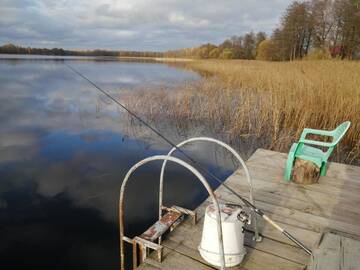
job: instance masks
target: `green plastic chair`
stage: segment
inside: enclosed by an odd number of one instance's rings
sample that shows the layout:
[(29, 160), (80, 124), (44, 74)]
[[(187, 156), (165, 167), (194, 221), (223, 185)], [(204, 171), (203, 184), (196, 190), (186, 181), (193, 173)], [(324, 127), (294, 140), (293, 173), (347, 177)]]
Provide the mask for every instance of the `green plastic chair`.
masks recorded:
[[(327, 168), (327, 161), (336, 146), (345, 134), (349, 128), (351, 123), (350, 121), (346, 121), (338, 126), (337, 128), (331, 131), (311, 129), (309, 128), (305, 128), (302, 133), (299, 142), (293, 144), (288, 155), (284, 176), (285, 180), (289, 181), (291, 177), (292, 168), (294, 164), (295, 158), (300, 158), (304, 160), (310, 161), (320, 168), (320, 175), (325, 177)], [(324, 142), (306, 139), (307, 134), (311, 134), (332, 137), (332, 142)], [(322, 150), (313, 146), (327, 147), (327, 149), (325, 152)]]

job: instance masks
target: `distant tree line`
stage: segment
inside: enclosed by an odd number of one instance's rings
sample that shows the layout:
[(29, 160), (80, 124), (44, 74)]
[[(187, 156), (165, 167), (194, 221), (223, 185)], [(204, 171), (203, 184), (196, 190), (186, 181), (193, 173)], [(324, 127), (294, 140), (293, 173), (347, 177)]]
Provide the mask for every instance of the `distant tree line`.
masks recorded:
[(335, 57), (346, 59), (360, 58), (360, 0), (310, 0), (306, 1), (295, 1), (291, 3), (282, 16), (280, 23), (280, 27), (275, 29), (268, 39), (263, 31), (256, 34), (252, 32), (246, 34), (242, 36), (235, 36), (230, 39), (226, 40), (218, 46), (211, 44), (206, 44), (196, 48), (184, 49), (165, 52), (166, 57), (181, 57), (233, 59), (253, 59), (283, 61), (298, 59), (305, 57), (320, 59)]
[(255, 59), (256, 55), (256, 50), (260, 43), (266, 39), (266, 34), (263, 32), (259, 32), (256, 34), (251, 32), (241, 36), (234, 36), (226, 40), (221, 44), (217, 46), (209, 43), (196, 48), (187, 48), (178, 50), (168, 51), (164, 53), (164, 57), (188, 57), (204, 59), (218, 58), (221, 59)]
[(218, 45), (208, 43), (196, 48), (188, 48), (163, 52), (125, 51), (92, 50), (78, 51), (55, 48), (51, 49), (26, 48), (8, 44), (0, 47), (0, 53), (52, 55), (97, 56), (136, 57), (169, 57), (210, 59), (214, 58), (221, 59), (254, 59), (280, 61), (286, 61), (304, 58), (321, 59), (335, 57), (343, 59), (349, 59), (360, 58), (360, 0), (308, 0), (292, 2), (285, 11), (280, 22), (280, 27), (276, 28), (268, 38), (264, 32), (255, 33), (251, 32), (241, 36), (234, 36)]
[(124, 51), (98, 50), (67, 50), (59, 48), (54, 48), (50, 49), (44, 48), (34, 48), (17, 46), (13, 44), (6, 44), (0, 47), (0, 53), (7, 54), (20, 54), (43, 55), (68, 56), (101, 56), (124, 57), (163, 57), (163, 52), (139, 51)]
[(307, 57), (323, 58), (338, 57), (342, 59), (348, 59), (359, 58), (360, 50), (360, 0), (312, 0), (310, 1), (295, 1), (287, 8), (281, 19), (281, 26), (274, 31), (270, 39), (266, 40), (259, 44), (258, 53), (258, 58), (265, 60), (292, 60)]

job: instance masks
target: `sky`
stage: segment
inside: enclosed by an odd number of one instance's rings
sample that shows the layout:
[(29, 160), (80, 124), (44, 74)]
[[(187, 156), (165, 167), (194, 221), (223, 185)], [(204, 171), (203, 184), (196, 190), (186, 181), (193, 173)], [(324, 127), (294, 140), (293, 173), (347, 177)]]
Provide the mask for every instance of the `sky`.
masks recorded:
[(0, 44), (9, 43), (24, 46), (52, 48), (59, 47), (70, 49), (92, 49), (143, 50), (160, 51), (198, 46), (208, 42), (217, 44), (234, 35), (240, 35), (250, 31), (264, 31), (270, 34), (273, 29), (278, 26), (281, 15), (292, 0), (129, 0), (0, 0)]

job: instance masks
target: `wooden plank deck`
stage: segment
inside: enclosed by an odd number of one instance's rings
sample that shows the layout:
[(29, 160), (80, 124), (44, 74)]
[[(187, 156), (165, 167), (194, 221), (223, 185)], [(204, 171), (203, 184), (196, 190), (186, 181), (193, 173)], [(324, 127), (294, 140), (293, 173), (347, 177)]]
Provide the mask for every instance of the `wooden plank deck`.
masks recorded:
[[(335, 230), (352, 239), (360, 239), (360, 167), (330, 162), (327, 177), (321, 177), (318, 184), (303, 186), (283, 181), (283, 172), (287, 155), (285, 154), (262, 149), (258, 149), (247, 162), (253, 181), (256, 205), (296, 237), (315, 250), (319, 245), (323, 231)], [(261, 232), (264, 241), (255, 244), (252, 240), (252, 232), (246, 232), (245, 243), (248, 252), (242, 263), (233, 269), (259, 270), (263, 269), (276, 270), (286, 269), (295, 270), (305, 269), (309, 263), (314, 265), (309, 256), (269, 225), (260, 220)], [(149, 258), (139, 269), (216, 269), (201, 258), (197, 249), (200, 242), (205, 208), (211, 201), (207, 200), (195, 210), (199, 213), (199, 223), (194, 226), (189, 222), (185, 222), (168, 235), (163, 242), (164, 250), (164, 259), (161, 264)], [(226, 184), (237, 191), (243, 196), (248, 197), (248, 188), (243, 170), (238, 170), (226, 180)], [(237, 199), (222, 186), (215, 191), (220, 200), (229, 202), (238, 203)], [(350, 245), (359, 250), (359, 240), (347, 240), (345, 244)], [(353, 260), (354, 256), (346, 253), (344, 257)], [(354, 269), (350, 267), (342, 269)], [(313, 268), (317, 269), (328, 269), (326, 268)]]
[(325, 233), (318, 248), (313, 249), (314, 256), (310, 263), (308, 267), (309, 270), (351, 270), (360, 269), (360, 241), (349, 238), (337, 233), (329, 233)]

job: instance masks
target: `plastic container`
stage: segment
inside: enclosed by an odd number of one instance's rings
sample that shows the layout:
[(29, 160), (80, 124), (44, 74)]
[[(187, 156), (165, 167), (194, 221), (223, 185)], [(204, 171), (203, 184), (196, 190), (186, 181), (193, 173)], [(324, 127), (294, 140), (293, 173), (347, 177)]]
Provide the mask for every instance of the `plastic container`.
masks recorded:
[[(244, 233), (243, 229), (244, 223), (238, 220), (237, 216), (243, 210), (239, 207), (228, 207), (220, 203), (221, 220), (222, 222), (223, 237), (225, 261), (225, 267), (232, 267), (240, 264), (246, 254), (246, 250), (244, 246)], [(198, 248), (203, 259), (214, 266), (220, 266), (220, 256), (217, 226), (216, 220), (217, 216), (215, 211), (213, 205), (209, 205), (206, 209), (201, 243)]]

